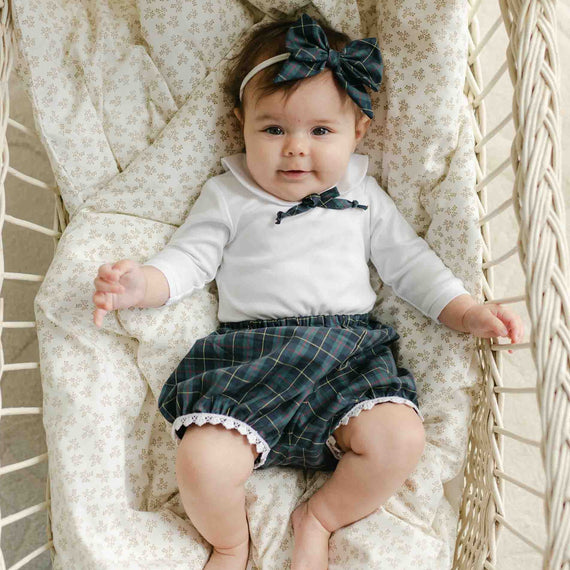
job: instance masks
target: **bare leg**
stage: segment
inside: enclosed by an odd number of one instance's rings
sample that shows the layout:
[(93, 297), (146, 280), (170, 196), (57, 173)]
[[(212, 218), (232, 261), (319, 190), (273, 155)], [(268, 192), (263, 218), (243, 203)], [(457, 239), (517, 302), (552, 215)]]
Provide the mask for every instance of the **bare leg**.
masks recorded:
[(299, 505), (292, 515), (295, 543), (292, 570), (325, 570), (328, 566), (328, 540), (333, 531), (359, 520), (376, 511), (402, 484), (417, 464), (424, 447), (424, 432), (421, 420), (413, 409), (405, 405), (393, 403), (383, 403), (349, 420), (348, 424), (337, 429), (334, 434), (338, 444), (345, 452), (331, 478), (306, 502)]
[(245, 483), (252, 471), (257, 452), (244, 436), (235, 430), (228, 430), (221, 425), (208, 425), (201, 426), (191, 425), (186, 431), (178, 448), (176, 472), (182, 503), (189, 518), (198, 531), (213, 547), (212, 554), (204, 570), (245, 570), (249, 547), (249, 531), (245, 508)]

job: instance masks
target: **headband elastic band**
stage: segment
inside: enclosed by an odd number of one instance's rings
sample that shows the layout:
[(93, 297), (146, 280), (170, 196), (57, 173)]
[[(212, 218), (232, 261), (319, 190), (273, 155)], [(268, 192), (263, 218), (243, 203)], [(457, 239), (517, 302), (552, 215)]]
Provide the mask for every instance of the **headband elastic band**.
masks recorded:
[(239, 94), (239, 99), (241, 103), (243, 94), (244, 89), (246, 85), (253, 76), (260, 71), (273, 64), (284, 60), (288, 59), (290, 55), (289, 53), (283, 53), (268, 59), (257, 65), (246, 75), (241, 84)]

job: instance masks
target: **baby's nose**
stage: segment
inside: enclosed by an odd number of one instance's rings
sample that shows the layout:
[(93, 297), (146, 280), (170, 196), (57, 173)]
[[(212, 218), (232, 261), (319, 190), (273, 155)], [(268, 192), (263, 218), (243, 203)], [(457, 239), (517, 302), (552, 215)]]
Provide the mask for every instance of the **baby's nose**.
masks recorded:
[(307, 143), (304, 137), (296, 136), (287, 137), (287, 139), (285, 142), (284, 151), (287, 156), (304, 156), (307, 152)]

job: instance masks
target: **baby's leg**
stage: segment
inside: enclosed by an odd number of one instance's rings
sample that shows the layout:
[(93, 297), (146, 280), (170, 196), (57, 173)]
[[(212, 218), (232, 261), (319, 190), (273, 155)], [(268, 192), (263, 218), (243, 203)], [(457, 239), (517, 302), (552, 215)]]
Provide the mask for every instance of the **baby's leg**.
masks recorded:
[(249, 546), (249, 533), (245, 507), (245, 491), (244, 486), (253, 469), (254, 462), (258, 454), (254, 446), (247, 441), (246, 437), (235, 430), (228, 430), (222, 426), (206, 424), (202, 426), (193, 425), (188, 427), (178, 448), (176, 472), (182, 503), (187, 514), (192, 523), (200, 533), (213, 547), (212, 554), (204, 570), (244, 570), (246, 566)]
[(334, 433), (338, 445), (345, 452), (330, 479), (306, 502), (301, 504), (292, 514), (295, 542), (292, 570), (323, 570), (327, 568), (328, 554), (328, 539), (332, 532), (365, 517), (378, 509), (403, 483), (416, 466), (424, 449), (425, 435), (421, 419), (410, 406), (387, 402), (373, 407), (350, 419), (347, 425), (340, 426)]

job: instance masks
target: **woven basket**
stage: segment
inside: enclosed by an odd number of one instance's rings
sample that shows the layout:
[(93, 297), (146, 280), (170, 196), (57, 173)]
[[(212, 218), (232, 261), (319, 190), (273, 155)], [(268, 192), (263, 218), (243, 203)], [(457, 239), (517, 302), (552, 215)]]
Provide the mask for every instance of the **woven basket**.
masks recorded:
[[(487, 339), (478, 341), (478, 358), (482, 381), (476, 386), (453, 568), (457, 570), (501, 569), (498, 542), (503, 527), (536, 554), (534, 569), (570, 570), (570, 409), (568, 255), (564, 232), (564, 205), (561, 192), (559, 90), (555, 3), (548, 0), (500, 0), (498, 6), (490, 0), (484, 2), (495, 6), (498, 17), (481, 40), (477, 15), (482, 0), (470, 0), (470, 43), (465, 92), (471, 105), (478, 163), (477, 190), (480, 202), (480, 225), (484, 246), (482, 271), (485, 300), (503, 304), (520, 303), (516, 311), (528, 310), (529, 341), (513, 346), (514, 359), (530, 352), (536, 370), (527, 377), (537, 378), (535, 385), (511, 387), (503, 374), (506, 347)], [(13, 34), (9, 0), (0, 0), (0, 80), (1, 155), (0, 186), (0, 228), (8, 224), (58, 240), (69, 219), (57, 188), (10, 167), (6, 133), (8, 125), (34, 138), (36, 133), (9, 118), (8, 80), (13, 58)], [(8, 174), (24, 183), (52, 193), (54, 218), (52, 229), (6, 213), (6, 194), (4, 184)], [(537, 544), (536, 537), (522, 531), (506, 516), (505, 481), (524, 493), (544, 504), (544, 540)], [(519, 475), (504, 470), (505, 454), (514, 443), (539, 449), (544, 469), (544, 488), (537, 489), (521, 481)], [(528, 394), (535, 394), (539, 414), (538, 431), (532, 440), (503, 427), (504, 402)], [(23, 524), (38, 512), (47, 511), (47, 541), (8, 569), (22, 568), (52, 548), (50, 518), (49, 481), (46, 481), (46, 500), (0, 519), (0, 532), (13, 523)], [(4, 300), (7, 288), (27, 287), (25, 282), (42, 282), (40, 272), (14, 273), (4, 272), (5, 248), (2, 242), (0, 320), (3, 332), (26, 329), (35, 334), (35, 323), (22, 320), (4, 321)], [(2, 407), (6, 378), (26, 369), (39, 376), (39, 362), (5, 363), (4, 345), (0, 342), (0, 377), (3, 381), (0, 396), (0, 434), (8, 416), (42, 415), (39, 407)], [(497, 299), (493, 276), (518, 254), (526, 289)], [(491, 44), (499, 29), (507, 33), (508, 43), (505, 60), (484, 86), (481, 62), (483, 50)], [(505, 253), (491, 255), (491, 228), (509, 214), (517, 219), (518, 233)], [(507, 70), (513, 88), (512, 111), (506, 118), (493, 116), (494, 105), (485, 104)], [(489, 211), (487, 198), (498, 194), (497, 177), (512, 165), (515, 180), (508, 197)], [(0, 468), (0, 485), (5, 475), (47, 462), (47, 452)], [(514, 133), (509, 156), (497, 161), (493, 139), (508, 128)], [(3, 542), (0, 570), (6, 568)], [(521, 570), (531, 570), (530, 562)]]

